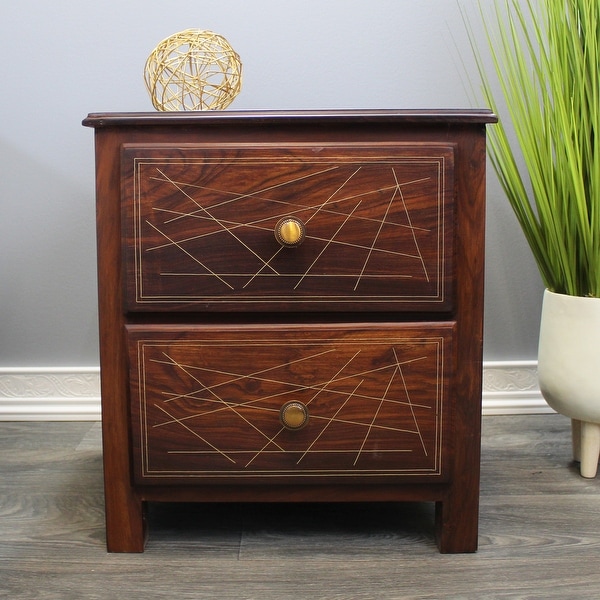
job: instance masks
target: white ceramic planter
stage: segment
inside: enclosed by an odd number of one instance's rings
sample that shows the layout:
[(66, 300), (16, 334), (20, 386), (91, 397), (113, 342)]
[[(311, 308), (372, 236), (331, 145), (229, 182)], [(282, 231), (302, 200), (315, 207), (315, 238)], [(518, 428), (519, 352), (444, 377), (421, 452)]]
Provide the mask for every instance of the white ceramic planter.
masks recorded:
[(548, 404), (559, 413), (571, 417), (573, 426), (573, 447), (575, 459), (581, 461), (581, 475), (585, 477), (595, 477), (600, 453), (600, 299), (571, 296), (554, 293), (546, 290), (544, 294), (540, 332), (538, 358), (538, 375), (541, 392)]

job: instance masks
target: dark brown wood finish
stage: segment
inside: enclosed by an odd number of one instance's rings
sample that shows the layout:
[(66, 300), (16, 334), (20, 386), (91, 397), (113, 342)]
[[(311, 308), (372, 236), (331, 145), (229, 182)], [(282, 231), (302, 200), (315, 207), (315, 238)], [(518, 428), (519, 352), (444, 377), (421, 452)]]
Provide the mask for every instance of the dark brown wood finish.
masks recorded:
[[(431, 323), (415, 325), (378, 325), (212, 326), (128, 326), (131, 367), (134, 465), (134, 478), (138, 484), (245, 482), (316, 482), (351, 479), (353, 483), (447, 480), (447, 465), (441, 460), (447, 453), (449, 416), (453, 413), (447, 375), (451, 371), (453, 323)], [(307, 417), (301, 428), (287, 427), (280, 413), (290, 402)]]
[[(454, 151), (453, 145), (402, 143), (359, 145), (351, 143), (301, 142), (286, 146), (264, 142), (254, 144), (126, 145), (122, 151), (123, 196), (131, 200), (123, 203), (124, 250), (126, 263), (126, 298), (128, 310), (169, 311), (268, 311), (313, 310), (444, 311), (451, 309), (453, 261)], [(306, 238), (296, 247), (282, 247), (274, 235), (278, 222), (287, 217), (301, 222)]]
[(104, 472), (105, 476), (105, 508), (108, 551), (143, 552), (145, 537), (143, 513), (144, 507), (138, 492), (131, 487), (130, 440), (127, 360), (124, 339), (124, 316), (122, 303), (121, 258), (121, 238), (120, 217), (121, 207), (119, 163), (113, 159), (121, 143), (118, 131), (108, 130), (96, 138), (96, 191), (99, 317)]
[[(482, 338), (485, 168), (485, 125), (496, 120), (489, 111), (279, 111), (261, 112), (95, 114), (83, 122), (96, 130), (99, 295), (107, 541), (109, 552), (140, 552), (144, 546), (144, 503), (150, 501), (310, 501), (419, 500), (436, 502), (437, 537), (441, 552), (471, 552), (477, 548)], [(217, 292), (207, 301), (178, 296), (171, 312), (167, 301), (138, 312), (135, 284), (141, 282), (135, 263), (141, 249), (146, 256), (156, 250), (158, 239), (150, 239), (151, 208), (163, 209), (165, 185), (174, 182), (172, 170), (157, 185), (137, 188), (150, 197), (135, 205), (132, 158), (151, 148), (150, 158), (172, 158), (174, 149), (182, 150), (186, 160), (209, 147), (212, 153), (234, 148), (236, 157), (258, 156), (257, 148), (278, 160), (276, 148), (297, 158), (308, 149), (335, 148), (342, 162), (356, 159), (356, 148), (362, 166), (382, 150), (397, 161), (411, 147), (421, 159), (438, 149), (446, 159), (445, 183), (452, 182), (441, 203), (449, 238), (433, 253), (431, 241), (416, 245), (442, 269), (443, 288), (447, 293), (440, 305), (365, 302), (363, 298), (345, 305), (336, 300), (334, 291), (326, 308), (314, 298), (331, 292), (322, 282), (306, 296), (291, 292), (277, 305), (278, 288), (258, 290), (270, 300), (268, 311), (238, 292), (221, 305)], [(280, 478), (290, 456), (280, 451), (277, 462), (266, 463), (250, 477), (219, 472), (217, 461), (192, 459), (193, 471), (213, 471), (206, 481), (180, 475), (191, 463), (163, 456), (179, 443), (189, 453), (191, 436), (210, 444), (210, 428), (185, 430), (183, 417), (198, 400), (192, 396), (176, 415), (179, 434), (157, 432), (169, 427), (140, 417), (157, 418), (147, 406), (159, 411), (158, 394), (183, 394), (177, 386), (195, 381), (192, 393), (197, 395), (202, 380), (186, 360), (203, 361), (203, 352), (189, 344), (210, 338), (224, 341), (259, 339), (271, 341), (273, 347), (260, 359), (244, 351), (207, 353), (223, 363), (223, 373), (250, 374), (267, 367), (278, 352), (291, 364), (291, 331), (307, 338), (346, 339), (349, 331), (387, 341), (386, 359), (376, 352), (368, 359), (388, 367), (403, 326), (420, 339), (442, 338), (452, 352), (431, 365), (445, 365), (443, 373), (422, 372), (424, 399), (434, 388), (444, 390), (448, 401), (441, 413), (439, 470), (431, 481), (421, 472), (418, 482), (399, 470), (412, 466), (410, 460), (384, 461), (392, 480), (374, 477), (375, 452), (368, 470), (357, 475), (337, 456), (324, 477), (307, 479), (297, 470)], [(230, 232), (259, 219), (265, 203), (258, 202), (231, 216), (220, 212), (217, 223)], [(358, 435), (340, 426), (327, 450), (356, 450)], [(250, 418), (238, 408), (243, 399), (231, 391), (232, 397), (217, 399), (246, 427)], [(248, 267), (233, 245), (224, 255), (212, 249), (223, 275), (228, 261)], [(172, 267), (176, 257), (168, 254), (151, 266), (145, 285), (154, 286), (163, 266)], [(163, 482), (148, 481), (138, 467), (176, 468)], [(209, 173), (221, 194), (234, 179), (213, 165)], [(163, 363), (143, 342), (154, 339), (167, 346)], [(294, 373), (298, 385), (308, 387), (307, 378), (320, 376), (308, 368)], [(251, 181), (240, 190), (264, 189), (270, 174), (261, 173), (258, 187)], [(426, 214), (421, 223), (433, 223), (431, 208), (421, 213), (415, 204), (405, 214)], [(364, 246), (359, 227), (343, 242)], [(381, 383), (373, 379), (366, 389), (381, 400)], [(288, 433), (301, 434), (305, 450), (314, 440), (307, 429)], [(435, 419), (424, 420), (424, 430), (435, 440)], [(431, 189), (413, 197), (433, 207)], [(364, 403), (355, 413), (363, 428), (368, 412)], [(185, 248), (199, 262), (210, 245), (193, 252)], [(232, 420), (211, 425), (236, 431)], [(228, 445), (226, 449), (246, 452), (261, 449)], [(168, 243), (175, 242), (174, 232), (159, 235)], [(255, 163), (244, 175), (250, 179), (258, 173)], [(329, 403), (322, 419), (337, 412)], [(169, 292), (169, 285), (161, 284), (152, 291)], [(385, 222), (380, 203), (377, 214), (380, 224)], [(146, 210), (143, 220), (136, 220), (139, 208)], [(179, 363), (168, 353), (182, 352)], [(136, 233), (127, 223), (142, 223)], [(215, 363), (208, 365), (215, 378), (218, 370)], [(181, 210), (180, 199), (168, 210)], [(300, 359), (307, 356), (305, 348), (295, 355)], [(394, 240), (389, 230), (381, 238)], [(291, 381), (288, 365), (285, 382)]]

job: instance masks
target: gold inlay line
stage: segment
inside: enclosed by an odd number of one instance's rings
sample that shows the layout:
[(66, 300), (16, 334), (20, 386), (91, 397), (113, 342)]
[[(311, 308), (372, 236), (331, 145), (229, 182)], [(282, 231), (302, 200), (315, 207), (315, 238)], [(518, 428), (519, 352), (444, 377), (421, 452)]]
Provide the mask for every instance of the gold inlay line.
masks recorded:
[(201, 440), (221, 455), (234, 464), (237, 462), (234, 460), (221, 450), (212, 444), (207, 440), (201, 436), (195, 431), (183, 423), (178, 419), (172, 415), (161, 406), (155, 405), (172, 419), (172, 420), (180, 425), (189, 432)]
[[(168, 359), (172, 360), (174, 365), (175, 365), (210, 393), (228, 409), (245, 422), (262, 436), (269, 437), (260, 428), (256, 426), (237, 410), (235, 406), (226, 402), (226, 401), (217, 394), (203, 385), (201, 381), (193, 375), (181, 365), (165, 353), (163, 353)], [(280, 446), (276, 444), (279, 449), (283, 451), (284, 449)]]
[(412, 225), (412, 220), (410, 216), (410, 213), (406, 205), (403, 192), (396, 173), (396, 169), (392, 168), (392, 172), (395, 180), (400, 198), (409, 223), (410, 228), (417, 253), (418, 253), (427, 282), (431, 281), (430, 280), (429, 276), (416, 236), (415, 231)]
[[(325, 390), (327, 387), (360, 353), (360, 351), (357, 351), (337, 372), (329, 381), (325, 383), (322, 387), (311, 399), (307, 401), (306, 405), (309, 406), (323, 390)], [(252, 462), (256, 457), (260, 455), (261, 452), (266, 446), (255, 455), (250, 462)], [(276, 435), (275, 438), (282, 433), (286, 428), (282, 428)], [(303, 389), (308, 389), (307, 387)]]
[[(174, 186), (203, 210), (203, 208), (187, 194), (182, 189), (183, 186), (192, 187), (201, 190), (220, 193), (235, 196), (212, 206), (211, 209), (224, 206), (230, 203), (238, 201), (247, 198), (253, 198), (264, 199), (274, 201), (267, 198), (262, 198), (257, 195), (271, 190), (279, 188), (332, 171), (339, 169), (338, 165), (296, 178), (252, 192), (240, 193), (183, 182), (179, 183), (169, 178), (157, 167), (156, 170), (165, 178), (150, 177), (148, 178), (160, 181), (164, 181)], [(171, 220), (176, 220), (181, 217), (177, 217)]]
[(335, 238), (360, 205), (360, 201), (338, 228), (331, 238), (324, 247), (311, 264), (307, 269), (305, 273), (300, 279), (294, 287), (294, 289), (297, 289), (309, 272), (317, 262), (319, 259), (329, 247)]
[(414, 409), (407, 386), (401, 364), (397, 356), (396, 349), (394, 346), (393, 350), (402, 382), (408, 402), (417, 433), (418, 433), (423, 449), (425, 456), (429, 456), (428, 455), (427, 449), (415, 414)]
[[(192, 202), (208, 215), (209, 217), (225, 231), (229, 233), (234, 239), (244, 247), (260, 261), (264, 262), (262, 258), (248, 245), (223, 223), (213, 215), (204, 207), (197, 202), (193, 197), (188, 194), (179, 186), (178, 186), (164, 174), (164, 173), (157, 169), (166, 179)], [(271, 267), (270, 268), (276, 273), (278, 272)]]
[(327, 422), (323, 428), (308, 447), (298, 460), (296, 464), (299, 464), (306, 455), (311, 452), (313, 447), (324, 433), (331, 423), (337, 421), (336, 418), (340, 411), (343, 409), (353, 396), (357, 390), (362, 384), (365, 380), (361, 380), (343, 403), (334, 414), (331, 418), (327, 418)]
[(353, 466), (357, 466), (356, 465), (359, 459), (376, 420), (382, 407), (390, 388), (397, 370), (394, 370), (389, 380), (385, 391), (381, 398), (378, 406), (372, 418), (370, 425), (369, 425), (361, 446), (356, 456)]
[(212, 275), (228, 287), (233, 290), (234, 288), (219, 275), (213, 271), (207, 266), (190, 253), (177, 242), (169, 237), (166, 233), (163, 232), (153, 224), (147, 220), (146, 223), (156, 230), (159, 233), (165, 237), (170, 243), (174, 245), (198, 264), (208, 271)]
[(373, 252), (378, 239), (381, 232), (385, 223), (390, 210), (394, 202), (396, 195), (398, 192), (398, 188), (396, 188), (393, 193), (387, 206), (385, 213), (379, 223), (379, 227), (374, 237), (370, 248), (366, 257), (361, 271), (357, 279), (356, 283), (354, 287), (354, 291), (356, 291), (365, 271), (370, 258)]

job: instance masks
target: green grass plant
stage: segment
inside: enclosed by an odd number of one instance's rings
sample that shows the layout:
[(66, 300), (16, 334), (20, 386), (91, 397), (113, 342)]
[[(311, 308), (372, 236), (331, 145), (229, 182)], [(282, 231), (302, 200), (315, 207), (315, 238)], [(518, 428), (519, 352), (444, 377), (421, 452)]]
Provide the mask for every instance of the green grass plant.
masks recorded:
[[(501, 116), (499, 123), (489, 129), (489, 151), (490, 159), (532, 251), (546, 287), (554, 292), (579, 296), (600, 297), (600, 0), (494, 0), (493, 20), (482, 13), (487, 41), (509, 119), (505, 127)], [(486, 102), (500, 116), (499, 104), (492, 93), (491, 79), (486, 72), (481, 53), (473, 43)]]

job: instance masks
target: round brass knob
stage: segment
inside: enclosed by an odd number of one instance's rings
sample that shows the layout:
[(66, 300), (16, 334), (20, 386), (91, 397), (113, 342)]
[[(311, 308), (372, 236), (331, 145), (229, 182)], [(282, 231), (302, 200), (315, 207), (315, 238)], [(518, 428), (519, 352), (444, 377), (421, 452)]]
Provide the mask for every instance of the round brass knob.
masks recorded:
[(293, 217), (284, 217), (277, 222), (274, 232), (277, 240), (282, 246), (289, 247), (295, 247), (299, 245), (305, 240), (306, 228), (304, 224), (300, 219)]
[(309, 417), (308, 408), (303, 403), (296, 401), (290, 401), (283, 405), (280, 410), (280, 421), (284, 427), (290, 430), (298, 430), (303, 428), (308, 423)]

